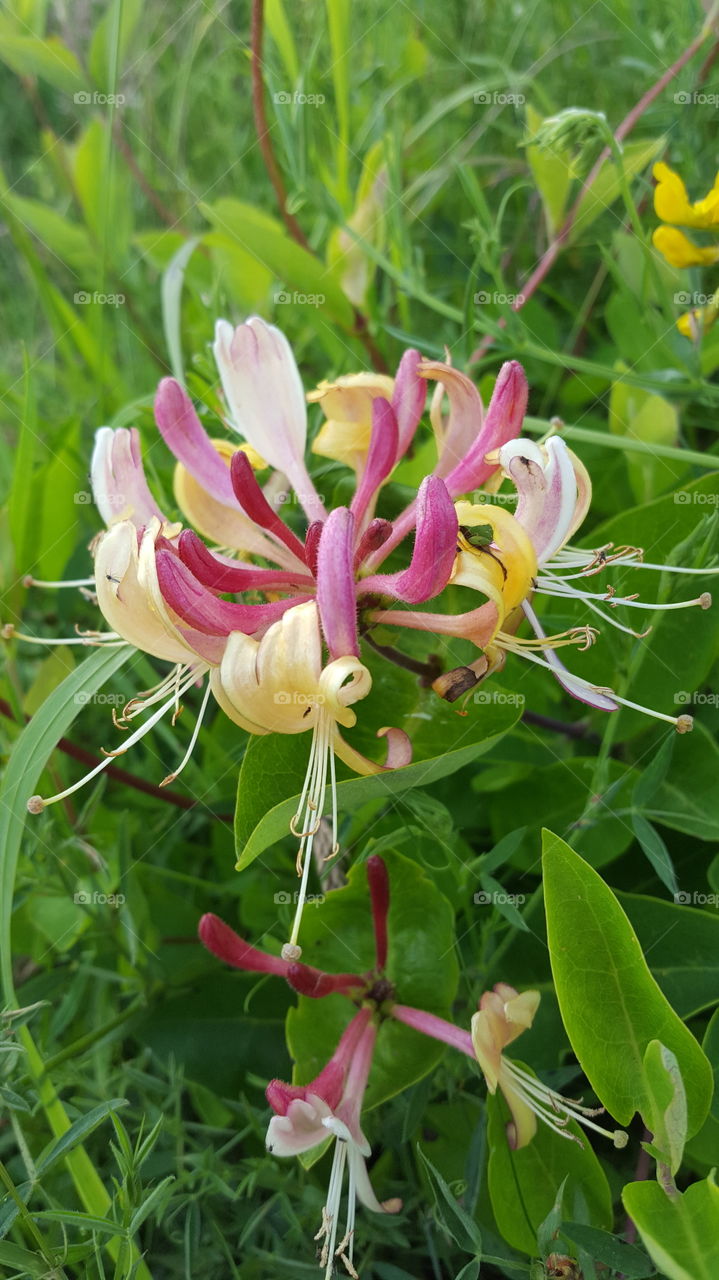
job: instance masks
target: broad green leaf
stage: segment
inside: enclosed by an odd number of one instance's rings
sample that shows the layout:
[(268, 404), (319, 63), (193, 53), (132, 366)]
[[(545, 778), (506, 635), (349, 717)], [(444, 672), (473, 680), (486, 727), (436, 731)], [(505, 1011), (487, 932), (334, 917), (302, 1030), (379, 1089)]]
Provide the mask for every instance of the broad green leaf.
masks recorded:
[(42, 39), (32, 36), (15, 34), (8, 19), (4, 17), (0, 21), (0, 60), (19, 76), (40, 77), (64, 93), (70, 95), (87, 88), (86, 79), (76, 56), (56, 35)]
[[(612, 384), (609, 410), (609, 426), (612, 433), (628, 436), (652, 445), (677, 445), (679, 435), (679, 421), (676, 408), (663, 396), (647, 392), (621, 381)], [(650, 453), (627, 453), (625, 457), (630, 483), (637, 502), (646, 502), (676, 483), (686, 469), (679, 457), (676, 463), (654, 456)]]
[(297, 306), (325, 307), (345, 327), (351, 328), (353, 324), (352, 309), (342, 290), (334, 273), (310, 253), (292, 240), (281, 223), (253, 206), (231, 198), (223, 198), (212, 204), (202, 204), (200, 209), (218, 231), (234, 239), (283, 284), (288, 292), (288, 301), (294, 301)]
[[(528, 142), (526, 146), (526, 154), (543, 206), (549, 236), (552, 237), (560, 225), (565, 212), (569, 192), (573, 178), (571, 163), (571, 152), (562, 152), (555, 148), (541, 148)], [(530, 138), (536, 134), (544, 118), (532, 105), (528, 104), (526, 110), (527, 133)]]
[(710, 900), (703, 904), (699, 901), (694, 904), (694, 893), (700, 896), (698, 890), (692, 892), (683, 890), (677, 896), (677, 902), (668, 902), (644, 895), (619, 893), (618, 900), (629, 919), (649, 962), (655, 979), (679, 1016), (685, 1019), (715, 1004), (719, 998), (719, 913), (716, 909), (717, 896), (707, 893), (702, 896)]
[(690, 1185), (683, 1194), (669, 1197), (656, 1182), (636, 1182), (625, 1186), (622, 1195), (624, 1206), (636, 1225), (646, 1248), (661, 1273), (670, 1280), (715, 1280), (719, 1270), (719, 1192), (713, 1176)]
[(644, 1059), (645, 1081), (650, 1102), (649, 1111), (645, 1118), (647, 1126), (653, 1135), (652, 1144), (664, 1154), (673, 1175), (681, 1164), (686, 1138), (687, 1122), (686, 1097), (680, 1071), (675, 1056), (658, 1041), (654, 1040), (648, 1044)]
[[(697, 703), (687, 708), (696, 715), (692, 734), (678, 739), (671, 767), (658, 790), (654, 794), (645, 812), (656, 822), (706, 841), (719, 840), (719, 749), (712, 733), (702, 722), (702, 718), (712, 704)], [(677, 711), (683, 710), (685, 704), (680, 704)]]
[(461, 1250), (481, 1258), (482, 1252), (482, 1240), (480, 1231), (477, 1225), (456, 1198), (442, 1176), (418, 1145), (418, 1153), (427, 1171), (433, 1195), (436, 1215), (441, 1224)]
[[(389, 947), (386, 974), (395, 987), (397, 1001), (448, 1018), (458, 979), (458, 967), (454, 952), (454, 912), (449, 903), (414, 862), (396, 853), (384, 854), (390, 880)], [(327, 893), (321, 905), (305, 911), (301, 936), (304, 961), (330, 972), (364, 972), (374, 968), (374, 938), (365, 866), (357, 863), (349, 869), (347, 886)], [(388, 1017), (379, 1029), (364, 1107), (372, 1108), (424, 1077), (436, 1064), (444, 1052), (444, 1045)], [(314, 1078), (330, 1058), (354, 1010), (345, 997), (336, 995), (317, 1000), (302, 996), (287, 1017), (287, 1043), (295, 1062), (294, 1081), (305, 1084)]]
[(0, 1263), (5, 1265), (23, 1275), (27, 1274), (33, 1277), (45, 1277), (48, 1273), (48, 1263), (41, 1255), (32, 1252), (8, 1241), (0, 1241)]
[[(337, 782), (338, 813), (351, 812), (373, 798), (391, 804), (395, 798), (415, 786), (426, 786), (455, 772), (489, 750), (520, 716), (521, 707), (505, 703), (490, 703), (474, 709), (463, 723), (446, 704), (433, 697), (425, 703), (427, 711), (415, 713), (419, 724), (414, 736), (415, 762), (399, 769)], [(288, 834), (290, 821), (296, 811), (309, 752), (310, 738), (308, 734), (278, 738), (267, 736), (253, 738), (247, 747), (238, 782), (238, 800), (235, 818), (235, 837), (239, 871), (248, 866), (270, 845)], [(331, 809), (330, 791), (326, 789), (324, 813)]]
[(13, 193), (6, 193), (2, 198), (2, 203), (36, 236), (55, 258), (78, 273), (84, 284), (93, 281), (98, 271), (97, 252), (93, 247), (85, 229), (57, 212), (46, 204), (39, 201), (19, 196)]
[(608, 1228), (612, 1227), (612, 1198), (605, 1174), (584, 1132), (572, 1120), (567, 1129), (578, 1141), (565, 1138), (540, 1123), (533, 1139), (526, 1147), (512, 1152), (504, 1129), (510, 1113), (500, 1093), (487, 1097), (489, 1157), (488, 1177), (491, 1202), (497, 1226), (503, 1237), (512, 1247), (530, 1255), (537, 1254), (537, 1232), (554, 1205), (560, 1185), (566, 1179), (564, 1203), (569, 1212), (577, 1216), (584, 1201), (592, 1225)]
[(674, 731), (669, 731), (660, 749), (653, 755), (648, 764), (644, 769), (632, 793), (632, 805), (642, 811), (653, 798), (667, 775), (673, 756), (677, 736)]
[(711, 1100), (712, 1081), (710, 1064), (696, 1040), (666, 1000), (650, 971), (630, 922), (612, 892), (599, 875), (560, 838), (545, 830), (543, 842), (544, 888), (549, 950), (557, 996), (568, 1037), (585, 1074), (608, 1113), (625, 1126), (637, 1110), (646, 1118), (651, 1107), (642, 1064), (648, 1041), (658, 1038), (676, 1057), (687, 1093), (688, 1133), (694, 1134), (703, 1122)]
[(622, 1274), (625, 1280), (644, 1280), (655, 1275), (655, 1267), (651, 1260), (637, 1247), (601, 1229), (576, 1222), (563, 1222), (562, 1232), (590, 1256), (595, 1261), (600, 1262), (612, 1270)]
[[(88, 125), (76, 146), (74, 161), (74, 180), (87, 225), (99, 244), (101, 255), (100, 261), (107, 261), (121, 265), (124, 260), (132, 229), (132, 206), (126, 171), (111, 141), (109, 124), (96, 116)], [(107, 286), (104, 291), (109, 294), (112, 290)]]
[(220, 272), (223, 284), (229, 295), (237, 300), (242, 307), (264, 308), (267, 302), (273, 277), (272, 271), (249, 251), (229, 235), (218, 232), (210, 232), (205, 234), (203, 241), (211, 250), (215, 270)]
[(104, 1121), (110, 1113), (128, 1105), (127, 1099), (115, 1098), (96, 1106), (82, 1116), (60, 1137), (52, 1142), (36, 1162), (37, 1172), (40, 1176), (80, 1143)]
[[(581, 196), (577, 215), (572, 226), (569, 243), (575, 242), (601, 214), (607, 211), (620, 195), (621, 189), (621, 182), (615, 163), (611, 160), (607, 160), (592, 184)], [(666, 145), (666, 140), (663, 136), (653, 140), (626, 143), (623, 147), (623, 168), (625, 175), (629, 179), (644, 170)]]

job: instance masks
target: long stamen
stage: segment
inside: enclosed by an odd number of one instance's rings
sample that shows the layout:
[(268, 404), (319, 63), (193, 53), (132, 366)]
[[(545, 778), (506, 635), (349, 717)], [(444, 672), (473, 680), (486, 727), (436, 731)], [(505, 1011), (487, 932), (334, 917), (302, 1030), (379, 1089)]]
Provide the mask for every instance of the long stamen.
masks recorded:
[(325, 1267), (325, 1280), (330, 1280), (334, 1269), (335, 1250), (344, 1171), (347, 1155), (347, 1143), (338, 1137), (336, 1141), (326, 1204), (323, 1210), (322, 1224), (314, 1240), (323, 1240), (320, 1265)]
[[(302, 795), (293, 823), (300, 818), (304, 801), (304, 828), (297, 857), (297, 867), (301, 881), (290, 940), (282, 948), (282, 958), (291, 961), (299, 959), (302, 952), (297, 942), (307, 891), (314, 839), (320, 824), (329, 763), (328, 756), (333, 760), (332, 741), (332, 723), (330, 717), (319, 706), (317, 722), (313, 732), (313, 743)], [(336, 807), (333, 802), (333, 824), (336, 824)], [(336, 841), (336, 825), (333, 825), (333, 837)]]
[(79, 579), (56, 581), (50, 581), (37, 579), (28, 573), (22, 580), (23, 587), (33, 587), (49, 589), (73, 588), (90, 587), (95, 586), (95, 576)]
[(547, 649), (554, 649), (570, 645), (576, 645), (583, 651), (589, 648), (595, 641), (599, 633), (596, 629), (588, 626), (572, 627), (564, 632), (550, 636), (520, 637), (499, 631), (495, 638), (494, 643), (511, 652), (522, 654), (531, 651), (541, 651)]
[(563, 580), (554, 578), (550, 575), (538, 577), (536, 590), (541, 594), (563, 598), (572, 598), (587, 601), (603, 601), (613, 608), (620, 606), (634, 607), (651, 611), (666, 611), (698, 606), (705, 610), (712, 606), (712, 598), (710, 592), (703, 592), (698, 598), (686, 601), (663, 603), (639, 600), (635, 597), (623, 596), (615, 596), (611, 588), (603, 593), (586, 592), (576, 588), (563, 586)]
[[(584, 1106), (578, 1101), (566, 1098), (539, 1081), (509, 1059), (503, 1058), (502, 1069), (510, 1078), (513, 1086), (533, 1112), (563, 1136), (578, 1141), (575, 1136), (566, 1131), (564, 1127), (570, 1119), (575, 1119), (583, 1126), (611, 1139), (616, 1147), (622, 1148), (627, 1145), (628, 1135), (622, 1130), (611, 1131), (597, 1124), (592, 1117), (604, 1113), (604, 1107), (590, 1108)], [(549, 1107), (555, 1115), (545, 1113), (542, 1107)], [(557, 1118), (563, 1116), (564, 1120)]]
[(192, 735), (188, 747), (180, 764), (176, 769), (165, 777), (159, 784), (160, 787), (165, 787), (175, 780), (183, 770), (191, 756), (199, 734), (211, 692), (211, 685), (208, 681)]
[(35, 637), (17, 631), (14, 624), (8, 623), (0, 626), (0, 637), (4, 640), (19, 640), (25, 643), (48, 647), (69, 646), (67, 645), (118, 647), (127, 646), (128, 642), (118, 636), (117, 632), (99, 633), (91, 633), (86, 636), (71, 638), (51, 638)]

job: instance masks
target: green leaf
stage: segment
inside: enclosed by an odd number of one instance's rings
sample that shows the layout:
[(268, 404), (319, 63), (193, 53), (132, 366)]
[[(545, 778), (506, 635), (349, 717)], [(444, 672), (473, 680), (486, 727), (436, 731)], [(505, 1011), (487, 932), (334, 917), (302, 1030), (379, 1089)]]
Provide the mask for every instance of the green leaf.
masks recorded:
[(653, 826), (641, 814), (635, 813), (632, 817), (632, 825), (639, 844), (659, 878), (673, 896), (678, 893), (678, 883), (675, 870), (669, 852), (663, 839)]
[[(136, 28), (144, 12), (143, 0), (111, 0), (94, 29), (89, 49), (88, 62), (94, 82), (100, 90), (106, 93), (114, 89), (113, 75), (114, 65), (121, 72)], [(117, 33), (117, 47), (115, 50), (115, 33)]]
[(649, 1099), (649, 1110), (643, 1115), (646, 1125), (653, 1135), (653, 1143), (663, 1154), (672, 1174), (676, 1174), (681, 1163), (687, 1134), (687, 1119), (686, 1096), (680, 1070), (675, 1056), (656, 1039), (648, 1044), (644, 1059), (645, 1077)]
[[(573, 243), (600, 215), (608, 210), (621, 193), (621, 181), (615, 162), (607, 159), (591, 186), (583, 191), (568, 242)], [(622, 152), (624, 173), (629, 180), (647, 167), (666, 145), (666, 138), (662, 136), (654, 140), (631, 142), (624, 145)]]
[(128, 1105), (127, 1099), (115, 1098), (99, 1104), (73, 1123), (70, 1128), (51, 1144), (40, 1157), (36, 1164), (37, 1174), (42, 1174), (80, 1143), (104, 1121), (110, 1113)]
[(638, 1248), (598, 1228), (575, 1222), (563, 1222), (562, 1231), (580, 1248), (589, 1254), (592, 1259), (621, 1274), (625, 1280), (644, 1280), (655, 1275), (655, 1267), (651, 1260)]
[(690, 1185), (684, 1193), (669, 1198), (659, 1185), (653, 1182), (636, 1182), (625, 1186), (622, 1195), (624, 1206), (636, 1225), (646, 1248), (662, 1275), (672, 1280), (715, 1280), (719, 1272), (719, 1192), (713, 1176)]
[(76, 1211), (64, 1210), (46, 1210), (32, 1213), (33, 1218), (38, 1221), (61, 1222), (74, 1227), (91, 1231), (96, 1231), (123, 1239), (129, 1239), (129, 1234), (126, 1228), (108, 1218)]
[[(700, 906), (681, 905), (684, 898), (692, 901), (692, 893), (680, 893), (675, 904), (644, 895), (620, 893), (617, 898), (626, 913), (649, 960), (653, 975), (677, 1014), (685, 1019), (717, 1003), (719, 988), (719, 913), (708, 904), (704, 911)], [(661, 938), (661, 947), (655, 944)]]
[(165, 340), (173, 375), (180, 383), (184, 383), (184, 365), (182, 351), (182, 308), (181, 304), (183, 283), (187, 265), (199, 242), (197, 238), (192, 238), (184, 242), (172, 258), (163, 274), (161, 288), (162, 315)]
[(30, 1114), (31, 1109), (26, 1100), (7, 1086), (0, 1084), (0, 1101), (11, 1110), (21, 1111)]
[(433, 1195), (436, 1213), (438, 1220), (460, 1249), (481, 1259), (482, 1251), (482, 1239), (478, 1226), (457, 1200), (442, 1176), (418, 1145), (418, 1153), (427, 1171)]
[[(664, 825), (706, 841), (719, 840), (719, 748), (712, 734), (699, 718), (695, 718), (693, 733), (680, 739), (670, 770), (652, 799), (651, 807), (647, 810), (650, 817)], [(700, 705), (697, 709), (698, 717), (705, 713)]]
[(7, 1241), (0, 1241), (0, 1263), (34, 1277), (45, 1277), (48, 1273), (48, 1262), (40, 1255)]
[(211, 205), (201, 204), (201, 210), (216, 229), (234, 239), (282, 282), (288, 290), (296, 291), (301, 296), (298, 305), (308, 305), (306, 299), (312, 297), (314, 306), (324, 306), (346, 328), (353, 327), (353, 311), (333, 272), (310, 253), (292, 240), (281, 223), (253, 206), (231, 198), (223, 198)]
[(291, 26), (288, 21), (282, 0), (267, 0), (265, 7), (265, 18), (268, 30), (276, 44), (281, 57), (291, 85), (295, 85), (299, 79), (300, 71), (298, 58)]
[[(434, 698), (427, 705), (432, 710), (415, 712), (419, 727), (414, 738), (415, 755), (421, 757), (403, 768), (367, 776), (351, 778), (337, 783), (338, 812), (351, 812), (369, 800), (381, 800), (388, 804), (414, 786), (426, 786), (452, 774), (488, 751), (519, 718), (522, 708), (504, 703), (485, 704), (474, 710), (460, 734), (461, 723), (447, 705)], [(238, 871), (246, 868), (270, 845), (288, 834), (290, 821), (296, 811), (309, 752), (309, 735), (273, 736), (254, 737), (248, 745), (238, 780), (238, 800), (235, 818), (235, 835)], [(325, 812), (330, 812), (331, 802), (329, 787), (325, 794)]]
[(566, 1128), (578, 1141), (568, 1140), (540, 1122), (534, 1138), (527, 1146), (515, 1151), (510, 1150), (505, 1130), (509, 1111), (500, 1093), (487, 1097), (489, 1158), (488, 1175), (489, 1193), (497, 1226), (502, 1236), (512, 1247), (530, 1255), (537, 1254), (537, 1233), (554, 1206), (561, 1183), (566, 1179), (565, 1200), (572, 1212), (579, 1213), (581, 1204), (585, 1202), (590, 1221), (599, 1227), (612, 1227), (612, 1197), (606, 1177), (594, 1152), (580, 1128), (572, 1121)]
[(615, 896), (599, 875), (560, 838), (545, 830), (543, 841), (544, 890), (550, 958), (561, 1013), (572, 1047), (590, 1083), (607, 1110), (620, 1124), (628, 1124), (636, 1110), (646, 1116), (651, 1105), (642, 1062), (649, 1040), (658, 1039), (676, 1056), (687, 1093), (689, 1134), (695, 1133), (703, 1122), (711, 1100), (712, 1081), (710, 1064), (694, 1037), (669, 1004), (649, 970), (636, 935)]
[[(387, 977), (395, 985), (397, 1001), (448, 1018), (457, 987), (458, 967), (454, 952), (454, 909), (416, 863), (395, 852), (383, 854), (390, 880)], [(302, 928), (303, 961), (330, 972), (364, 972), (373, 969), (375, 957), (373, 928), (365, 865), (355, 864), (349, 869), (347, 886), (327, 893), (322, 904), (305, 912)], [(444, 1053), (444, 1045), (388, 1017), (380, 1027), (364, 1106), (374, 1107), (426, 1076)], [(345, 997), (336, 995), (317, 1000), (302, 996), (287, 1017), (287, 1042), (295, 1062), (294, 1081), (301, 1084), (310, 1082), (330, 1059), (353, 1010)]]
[[(526, 154), (543, 206), (548, 234), (552, 237), (562, 221), (573, 179), (571, 163), (571, 153), (554, 148), (541, 148), (528, 142), (526, 149)], [(544, 118), (532, 105), (528, 104), (526, 110), (526, 121), (528, 136), (532, 138), (536, 134)]]
[(97, 255), (84, 228), (66, 218), (44, 203), (8, 192), (2, 196), (2, 204), (39, 239), (52, 255), (81, 275), (84, 283), (95, 279), (98, 268)]
[(4, 16), (0, 21), (0, 60), (19, 76), (38, 76), (68, 95), (87, 88), (86, 79), (76, 56), (56, 35), (43, 39), (32, 36), (14, 34), (11, 23)]
[(640, 777), (632, 794), (632, 804), (638, 809), (642, 810), (655, 795), (665, 778), (671, 763), (677, 738), (676, 732), (671, 730), (667, 735), (660, 749), (654, 755)]

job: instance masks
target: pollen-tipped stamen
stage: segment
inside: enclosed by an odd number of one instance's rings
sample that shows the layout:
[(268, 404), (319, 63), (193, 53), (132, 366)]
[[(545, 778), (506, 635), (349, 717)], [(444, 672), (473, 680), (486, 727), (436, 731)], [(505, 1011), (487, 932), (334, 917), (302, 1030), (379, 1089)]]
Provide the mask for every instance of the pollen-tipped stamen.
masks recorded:
[(332, 795), (332, 845), (335, 853), (337, 845), (337, 814), (336, 779), (332, 741), (334, 730), (334, 721), (319, 705), (303, 788), (297, 809), (290, 824), (291, 831), (301, 839), (296, 862), (298, 875), (301, 880), (290, 939), (282, 948), (282, 958), (291, 961), (298, 960), (303, 952), (297, 942), (306, 897), (314, 840), (321, 824), (323, 803), (329, 767)]
[(580, 1101), (569, 1099), (544, 1084), (508, 1058), (503, 1058), (502, 1069), (510, 1078), (511, 1086), (535, 1115), (562, 1137), (575, 1141), (582, 1145), (580, 1140), (566, 1128), (570, 1120), (574, 1120), (584, 1127), (592, 1130), (611, 1140), (616, 1147), (624, 1147), (629, 1139), (624, 1130), (609, 1130), (597, 1124), (593, 1117), (604, 1113), (605, 1107), (590, 1108), (583, 1105)]

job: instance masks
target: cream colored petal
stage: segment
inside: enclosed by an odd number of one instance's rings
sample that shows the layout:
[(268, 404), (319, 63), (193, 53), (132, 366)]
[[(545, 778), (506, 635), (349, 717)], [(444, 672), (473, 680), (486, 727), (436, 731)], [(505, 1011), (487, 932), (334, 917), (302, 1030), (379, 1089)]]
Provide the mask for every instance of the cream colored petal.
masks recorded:
[[(149, 597), (147, 589), (140, 580), (140, 559), (137, 530), (130, 521), (114, 524), (98, 541), (95, 559), (96, 589), (100, 610), (111, 628), (138, 649), (159, 658), (175, 663), (197, 662), (199, 656), (185, 641), (177, 628), (170, 623), (167, 615), (161, 616)], [(154, 561), (154, 535), (146, 533), (142, 536), (149, 539)]]

